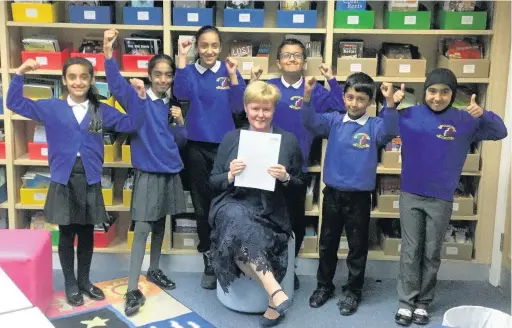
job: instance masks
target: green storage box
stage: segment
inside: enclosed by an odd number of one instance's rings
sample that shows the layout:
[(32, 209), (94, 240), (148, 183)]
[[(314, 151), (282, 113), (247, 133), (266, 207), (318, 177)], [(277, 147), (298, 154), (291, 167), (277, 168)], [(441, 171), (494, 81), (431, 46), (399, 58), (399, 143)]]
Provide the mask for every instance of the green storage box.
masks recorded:
[(359, 11), (351, 10), (336, 10), (334, 18), (334, 28), (362, 29), (374, 29), (374, 22), (375, 12), (372, 10)]
[(438, 23), (439, 29), (448, 30), (485, 30), (487, 23), (487, 12), (483, 11), (473, 12), (462, 12), (440, 11), (439, 14), (439, 21)]
[(431, 12), (427, 10), (423, 6), (423, 10), (419, 11), (391, 11), (385, 10), (384, 17), (384, 28), (389, 29), (414, 30), (429, 30), (431, 27)]
[(52, 230), (51, 232), (51, 236), (52, 246), (58, 246), (59, 242), (59, 230)]

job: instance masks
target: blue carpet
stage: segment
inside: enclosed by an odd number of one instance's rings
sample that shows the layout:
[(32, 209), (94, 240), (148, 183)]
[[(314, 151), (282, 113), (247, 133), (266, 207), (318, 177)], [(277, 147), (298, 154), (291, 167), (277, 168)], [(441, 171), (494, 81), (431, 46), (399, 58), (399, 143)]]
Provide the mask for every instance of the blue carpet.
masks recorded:
[[(397, 307), (396, 298), (396, 280), (389, 279), (378, 281), (367, 279), (362, 302), (357, 313), (349, 317), (342, 317), (339, 313), (336, 304), (341, 292), (338, 288), (335, 297), (322, 307), (318, 309), (309, 308), (308, 301), (309, 297), (316, 285), (316, 280), (314, 276), (300, 276), (301, 286), (300, 290), (295, 293), (293, 306), (279, 327), (286, 328), (315, 328), (319, 327), (332, 328), (336, 327), (351, 328), (382, 328), (397, 327), (394, 321), (394, 315)], [(200, 286), (201, 275), (197, 273), (183, 273), (173, 272), (170, 276), (177, 284), (177, 288), (169, 293), (175, 298), (218, 328), (254, 328), (259, 327), (258, 323), (260, 315), (249, 315), (235, 312), (225, 308), (216, 298), (216, 291), (203, 290)], [(432, 321), (427, 327), (439, 327), (442, 322), (443, 313), (453, 307), (463, 305), (479, 305), (510, 313), (511, 303), (510, 293), (506, 295), (486, 282), (444, 281), (438, 281), (435, 300), (430, 310)], [(126, 276), (127, 272), (91, 272), (92, 281), (102, 281)], [(54, 272), (54, 289), (63, 289), (63, 279), (60, 270)], [(338, 275), (335, 280), (337, 286), (341, 285), (341, 279)]]

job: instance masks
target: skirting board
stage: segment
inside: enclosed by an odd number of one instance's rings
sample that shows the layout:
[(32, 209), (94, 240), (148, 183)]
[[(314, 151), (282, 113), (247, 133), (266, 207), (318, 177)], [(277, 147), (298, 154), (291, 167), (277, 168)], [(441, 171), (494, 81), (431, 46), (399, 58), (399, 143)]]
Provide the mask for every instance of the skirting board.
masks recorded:
[[(489, 276), (489, 265), (485, 264), (465, 263), (450, 263), (442, 262), (438, 275), (438, 280), (487, 281)], [(203, 259), (199, 253), (192, 255), (162, 255), (160, 266), (163, 270), (169, 272), (173, 271), (180, 272), (202, 272), (204, 268)], [(92, 270), (97, 270), (101, 268), (116, 268), (116, 270), (124, 271), (128, 274), (130, 259), (130, 254), (115, 254), (95, 253), (93, 257), (92, 266)], [(369, 278), (378, 279), (396, 279), (398, 276), (398, 261), (383, 261), (368, 261), (365, 276)], [(297, 259), (296, 272), (299, 275), (316, 275), (318, 264), (318, 259)], [(347, 275), (346, 260), (338, 260), (337, 274)], [(53, 269), (61, 269), (57, 253), (53, 253)], [(146, 255), (143, 262), (142, 271), (146, 271), (149, 266), (149, 255)]]

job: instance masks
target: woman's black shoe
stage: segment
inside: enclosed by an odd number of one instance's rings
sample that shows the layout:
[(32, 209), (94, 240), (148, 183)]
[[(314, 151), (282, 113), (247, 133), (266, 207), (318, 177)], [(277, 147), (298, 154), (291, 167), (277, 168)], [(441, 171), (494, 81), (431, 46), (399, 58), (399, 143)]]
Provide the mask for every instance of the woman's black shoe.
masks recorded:
[[(270, 319), (263, 316), (260, 320), (260, 327), (273, 327), (279, 324), (284, 318), (284, 314), (279, 315), (276, 319)], [(274, 310), (277, 311), (277, 309), (273, 307), (269, 306), (269, 308)]]
[(140, 307), (144, 305), (146, 299), (145, 298), (141, 291), (137, 289), (129, 291), (125, 295), (125, 315), (127, 316), (131, 316), (137, 313), (140, 308)]
[(76, 307), (80, 306), (84, 304), (84, 300), (82, 295), (76, 286), (74, 287), (66, 287), (65, 289), (66, 299), (68, 304), (72, 306)]
[(105, 299), (105, 295), (101, 289), (89, 283), (88, 285), (79, 287), (80, 292), (85, 295), (89, 298), (93, 300), (97, 300), (97, 301)]
[(162, 271), (163, 270), (158, 269), (158, 270), (147, 271), (147, 279), (158, 286), (164, 289), (170, 290), (175, 289), (176, 285), (173, 281), (168, 278)]

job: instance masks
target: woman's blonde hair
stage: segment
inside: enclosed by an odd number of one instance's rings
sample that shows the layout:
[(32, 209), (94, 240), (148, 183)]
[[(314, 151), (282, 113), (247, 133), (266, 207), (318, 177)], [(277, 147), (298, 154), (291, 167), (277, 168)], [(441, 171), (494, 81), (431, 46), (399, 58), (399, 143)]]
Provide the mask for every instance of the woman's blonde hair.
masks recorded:
[(248, 103), (260, 101), (271, 101), (275, 106), (279, 99), (281, 95), (279, 89), (274, 85), (261, 81), (252, 81), (247, 87), (244, 93), (244, 105), (247, 105)]

